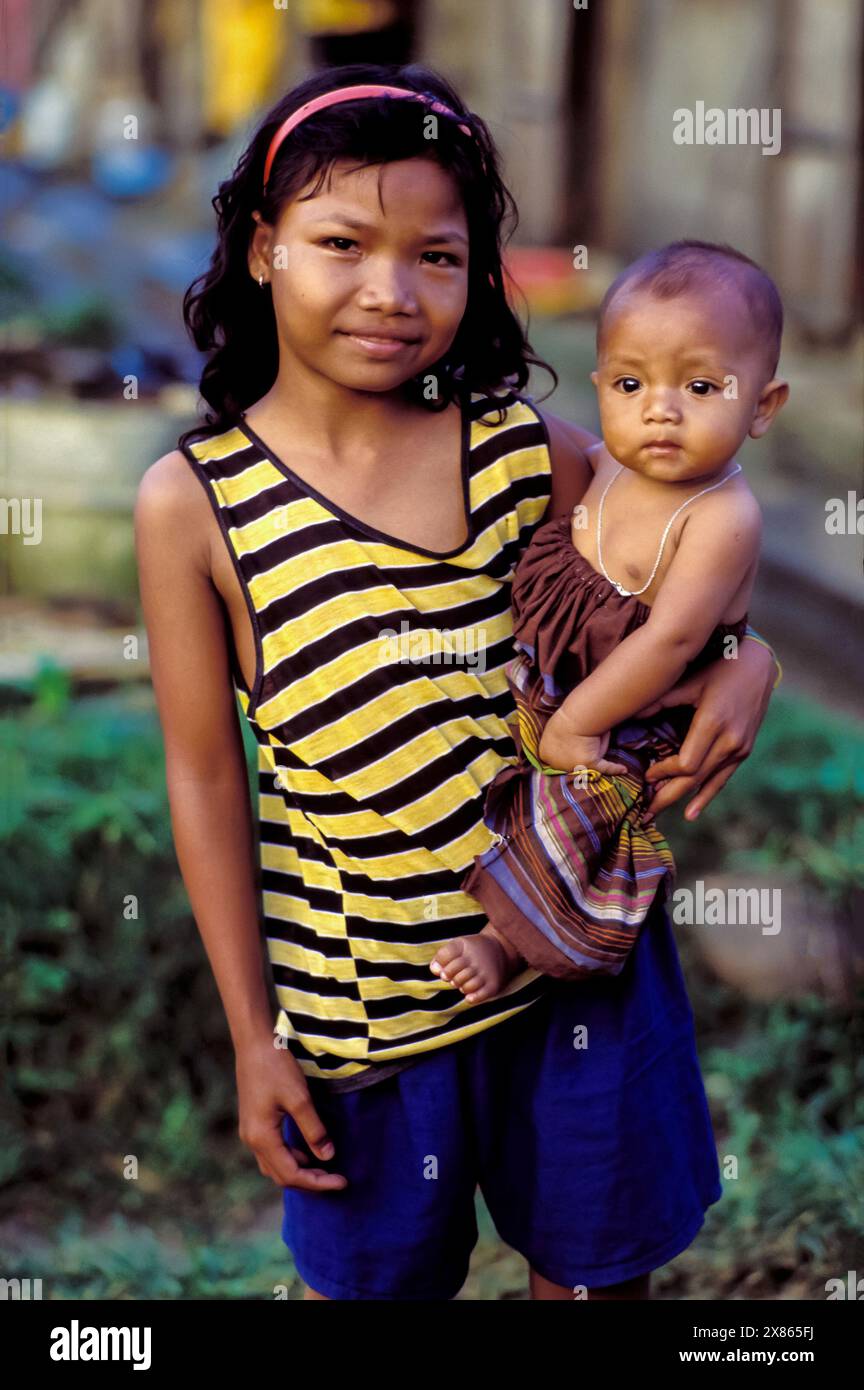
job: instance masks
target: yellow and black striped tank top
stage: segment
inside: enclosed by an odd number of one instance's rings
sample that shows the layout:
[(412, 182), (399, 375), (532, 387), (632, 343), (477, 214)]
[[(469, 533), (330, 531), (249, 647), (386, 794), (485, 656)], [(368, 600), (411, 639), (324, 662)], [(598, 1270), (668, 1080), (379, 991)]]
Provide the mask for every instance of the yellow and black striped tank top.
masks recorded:
[(428, 970), (430, 961), (446, 939), (479, 931), (487, 922), (478, 902), (459, 889), (468, 867), (495, 839), (482, 820), (484, 790), (505, 761), (515, 761), (516, 749), (506, 722), (516, 716), (503, 668), (513, 655), (510, 592), (514, 567), (547, 509), (552, 483), (546, 427), (532, 402), (514, 394), (491, 397), (462, 391), (462, 476), (468, 538), (458, 549), (439, 554), (399, 540), (357, 520), (297, 476), (266, 447), (244, 419), (219, 433), (204, 429), (185, 435), (180, 446), (210, 498), (242, 587), (255, 634), (257, 664), (252, 689), (247, 688), (232, 643), (231, 664), (236, 694), (258, 742), (258, 835), (265, 934), (279, 1008), (276, 1027), (305, 1074), (344, 1090), (367, 1084), (433, 1050), (493, 1026), (540, 998), (549, 980), (531, 967), (516, 975), (495, 998), (475, 1005)]

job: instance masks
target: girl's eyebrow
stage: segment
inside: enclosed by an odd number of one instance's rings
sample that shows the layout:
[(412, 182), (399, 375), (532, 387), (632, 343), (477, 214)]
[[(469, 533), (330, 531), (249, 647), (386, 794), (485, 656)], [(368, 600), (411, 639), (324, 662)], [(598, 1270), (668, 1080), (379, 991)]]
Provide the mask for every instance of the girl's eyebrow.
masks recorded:
[[(344, 226), (359, 230), (376, 230), (375, 224), (364, 221), (346, 213), (335, 211), (328, 214), (321, 214), (310, 221), (309, 225), (334, 222)], [(421, 239), (425, 242), (460, 242), (468, 246), (468, 239), (461, 233), (454, 229), (442, 229), (434, 232), (425, 234)]]

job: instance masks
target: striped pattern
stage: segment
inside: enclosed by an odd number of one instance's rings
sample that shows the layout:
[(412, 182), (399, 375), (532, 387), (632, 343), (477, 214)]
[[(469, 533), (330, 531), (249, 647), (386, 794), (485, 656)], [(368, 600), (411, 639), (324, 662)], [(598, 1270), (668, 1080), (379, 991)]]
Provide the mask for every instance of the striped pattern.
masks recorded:
[[(246, 598), (256, 640), (257, 668), (250, 690), (232, 652), (236, 693), (258, 743), (260, 853), (265, 931), (280, 1010), (276, 1026), (307, 1075), (338, 1081), (359, 1074), (371, 1064), (413, 1056), (472, 1035), (522, 1010), (543, 993), (545, 978), (533, 968), (518, 974), (493, 1001), (472, 1005), (428, 971), (437, 949), (454, 935), (480, 931), (486, 915), (460, 884), (472, 859), (493, 841), (483, 821), (484, 789), (516, 752), (507, 719), (515, 716), (504, 668), (513, 653), (510, 589), (516, 562), (542, 519), (551, 491), (551, 468), (545, 427), (532, 403), (515, 396), (461, 399), (463, 483), (469, 541), (455, 552), (418, 549), (365, 525), (307, 485), (271, 453), (245, 422), (215, 436), (199, 431), (183, 448), (214, 507)], [(507, 407), (499, 424), (498, 399)]]
[(486, 793), (486, 823), (499, 841), (478, 857), (462, 884), (480, 903), (526, 959), (549, 975), (572, 980), (619, 973), (625, 965), (660, 886), (674, 882), (675, 865), (671, 849), (652, 819), (641, 825), (645, 807), (644, 774), (651, 761), (670, 755), (679, 749), (683, 733), (668, 719), (626, 723), (615, 730), (606, 757), (627, 767), (628, 775), (608, 776), (589, 768), (576, 775), (541, 763), (538, 750), (543, 728), (562, 697), (550, 694), (548, 675), (536, 668), (534, 651), (526, 643), (507, 667), (520, 717), (515, 735), (520, 757), (500, 771)]
[[(515, 655), (505, 668), (518, 714), (514, 734), (518, 757), (501, 768), (486, 791), (485, 822), (498, 841), (479, 855), (462, 883), (527, 962), (547, 975), (574, 980), (621, 973), (659, 890), (673, 886), (675, 866), (671, 849), (652, 818), (642, 821), (649, 799), (644, 778), (650, 764), (680, 751), (693, 711), (681, 705), (645, 720), (630, 719), (613, 728), (605, 758), (626, 767), (626, 774), (604, 775), (595, 769), (559, 770), (540, 761), (539, 747), (545, 725), (569, 693), (650, 617), (650, 608), (631, 595), (623, 596), (572, 546), (569, 517), (553, 519), (538, 529), (518, 567), (512, 589)], [(722, 656), (729, 636), (743, 641), (747, 618), (718, 625), (680, 679)]]

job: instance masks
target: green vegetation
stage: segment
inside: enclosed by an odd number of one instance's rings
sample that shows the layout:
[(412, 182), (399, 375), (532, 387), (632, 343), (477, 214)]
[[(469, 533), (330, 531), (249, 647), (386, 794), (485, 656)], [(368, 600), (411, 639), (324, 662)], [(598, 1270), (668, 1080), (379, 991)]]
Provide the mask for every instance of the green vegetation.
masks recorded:
[(824, 892), (832, 903), (848, 902), (864, 885), (864, 726), (854, 725), (814, 703), (780, 693), (774, 697), (753, 753), (694, 825), (675, 812), (663, 822), (683, 870), (724, 867), (739, 870), (762, 870), (779, 866)]
[[(32, 703), (0, 718), (0, 757), (6, 773), (0, 816), (3, 969), (7, 983), (5, 1103), (0, 1124), (0, 1235), (7, 1271), (16, 1270), (52, 1278), (52, 1297), (271, 1297), (282, 1280), (300, 1295), (278, 1233), (280, 1194), (237, 1139), (233, 1053), (214, 983), (188, 907), (172, 846), (160, 732), (149, 696), (122, 695), (72, 701), (62, 676), (48, 668), (37, 683)], [(864, 1263), (864, 1015), (813, 998), (756, 1005), (719, 981), (702, 962), (686, 929), (678, 928), (722, 1166), (727, 1154), (739, 1162), (696, 1244), (658, 1277), (657, 1294), (678, 1297), (823, 1297), (824, 1280)], [(825, 891), (826, 902), (845, 902), (861, 888), (864, 733), (782, 692), (775, 700), (753, 756), (696, 825), (667, 821), (683, 875), (706, 868), (783, 866)], [(524, 1266), (495, 1237), (481, 1203), (481, 1234), (466, 1297), (524, 1297)], [(126, 1177), (130, 1155), (137, 1160), (137, 1179)], [(246, 729), (247, 746), (252, 777), (254, 745)]]

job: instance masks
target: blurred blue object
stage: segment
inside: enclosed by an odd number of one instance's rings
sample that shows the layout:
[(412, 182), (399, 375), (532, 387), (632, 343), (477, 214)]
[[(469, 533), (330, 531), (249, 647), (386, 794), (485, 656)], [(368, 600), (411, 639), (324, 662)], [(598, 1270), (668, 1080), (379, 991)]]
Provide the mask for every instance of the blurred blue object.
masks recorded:
[(125, 341), (120, 344), (109, 353), (108, 359), (112, 368), (120, 378), (128, 376), (135, 376), (140, 382), (146, 378), (148, 370), (147, 361), (139, 346), (131, 342)]
[(0, 130), (5, 130), (17, 116), (21, 107), (21, 94), (10, 87), (0, 84)]
[(36, 192), (26, 210), (28, 242), (32, 242), (34, 232), (41, 230), (45, 241), (52, 246), (52, 254), (58, 243), (87, 248), (114, 236), (115, 208), (102, 196), (81, 183), (48, 184)]
[(174, 293), (182, 293), (190, 282), (206, 269), (212, 252), (214, 239), (211, 232), (166, 231), (148, 239), (146, 247), (142, 249), (144, 273), (157, 280)]
[(182, 379), (182, 363), (178, 354), (170, 343), (164, 350), (142, 347), (140, 343), (125, 340), (110, 352), (108, 359), (111, 368), (121, 382), (133, 376), (140, 394), (149, 394), (156, 391), (164, 385)]
[(85, 297), (92, 286), (92, 278), (86, 274), (62, 265), (59, 257), (51, 264), (50, 274), (46, 274), (44, 256), (41, 251), (24, 254), (19, 247), (15, 247), (17, 268), (28, 279), (30, 288), (26, 303), (19, 305), (18, 312), (29, 313), (39, 310), (62, 310), (71, 304), (79, 302)]
[(174, 166), (173, 156), (165, 149), (156, 145), (142, 146), (133, 141), (127, 141), (93, 155), (91, 166), (94, 185), (110, 197), (120, 199), (144, 197), (162, 189), (171, 177)]
[(2, 179), (0, 179), (0, 215), (6, 215), (21, 206), (31, 194), (37, 177), (17, 162), (4, 162)]

